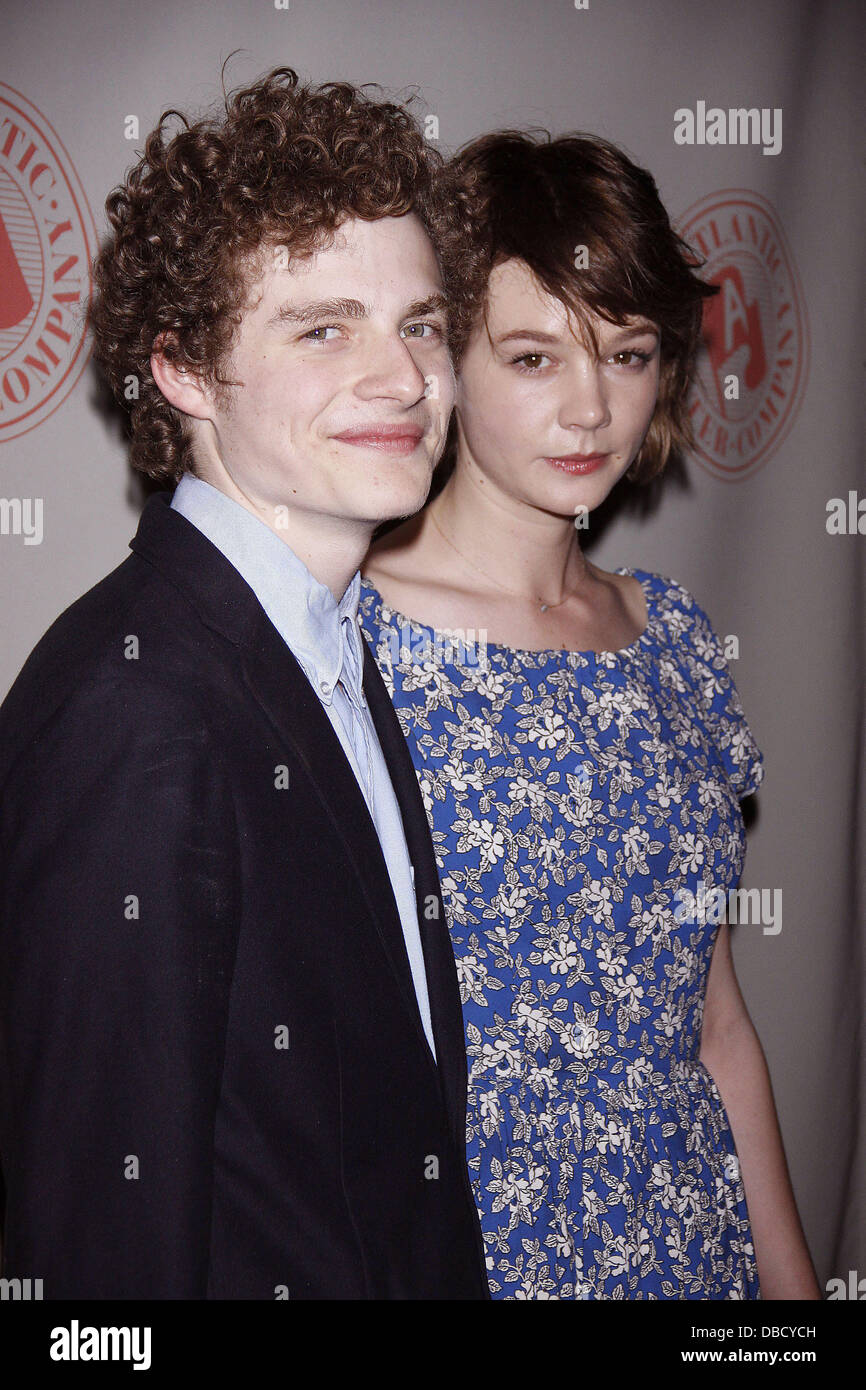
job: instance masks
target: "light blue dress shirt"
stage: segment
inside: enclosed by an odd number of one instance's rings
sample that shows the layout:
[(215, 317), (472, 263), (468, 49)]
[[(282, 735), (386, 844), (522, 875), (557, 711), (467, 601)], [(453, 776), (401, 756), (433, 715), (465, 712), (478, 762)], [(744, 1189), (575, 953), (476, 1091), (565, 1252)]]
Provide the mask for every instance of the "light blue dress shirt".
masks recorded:
[(303, 669), (330, 720), (361, 789), (378, 834), (398, 908), (423, 1027), (434, 1058), (435, 1050), (414, 887), (414, 870), (409, 855), (399, 805), (363, 689), (363, 648), (357, 620), (361, 570), (356, 571), (338, 605), (329, 589), (314, 578), (305, 564), (276, 533), (239, 503), (196, 476), (186, 472), (177, 485), (171, 504), (214, 544), (251, 587), (267, 615)]

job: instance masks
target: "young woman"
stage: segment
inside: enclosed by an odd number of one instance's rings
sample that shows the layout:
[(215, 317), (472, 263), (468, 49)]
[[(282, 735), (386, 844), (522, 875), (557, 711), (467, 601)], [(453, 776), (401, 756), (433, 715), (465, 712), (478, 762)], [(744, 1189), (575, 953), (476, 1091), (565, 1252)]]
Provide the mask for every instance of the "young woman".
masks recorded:
[(359, 615), (406, 733), (432, 826), (464, 1005), (469, 1065), (468, 1156), (494, 1297), (592, 1299), (819, 1299), (820, 1295), (794, 1202), (763, 1053), (735, 979), (727, 927), (717, 908), (741, 874), (746, 842), (739, 800), (760, 785), (764, 769), (717, 637), (691, 592), (671, 578), (629, 566), (605, 572), (580, 547), (593, 513), (624, 476), (648, 481), (688, 442), (685, 405), (707, 287), (695, 276), (695, 260), (672, 230), (651, 177), (608, 142), (587, 136), (548, 140), (505, 131), (470, 144), (452, 163), (453, 196), (466, 226), (467, 280), (474, 286), (469, 341), (458, 345), (459, 376), (451, 470), (424, 510), (377, 541), (365, 565)]

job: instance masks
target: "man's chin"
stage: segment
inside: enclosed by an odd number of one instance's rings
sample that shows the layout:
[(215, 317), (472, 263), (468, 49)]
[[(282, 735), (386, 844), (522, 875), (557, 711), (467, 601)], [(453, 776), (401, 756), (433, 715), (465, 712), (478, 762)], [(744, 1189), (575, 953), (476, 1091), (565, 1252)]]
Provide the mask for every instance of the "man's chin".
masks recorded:
[(428, 497), (432, 480), (432, 468), (422, 487), (417, 478), (413, 480), (406, 479), (402, 485), (377, 489), (374, 498), (368, 497), (364, 499), (366, 507), (374, 501), (376, 514), (375, 524), (378, 525), (385, 521), (405, 519), (414, 515), (422, 509)]

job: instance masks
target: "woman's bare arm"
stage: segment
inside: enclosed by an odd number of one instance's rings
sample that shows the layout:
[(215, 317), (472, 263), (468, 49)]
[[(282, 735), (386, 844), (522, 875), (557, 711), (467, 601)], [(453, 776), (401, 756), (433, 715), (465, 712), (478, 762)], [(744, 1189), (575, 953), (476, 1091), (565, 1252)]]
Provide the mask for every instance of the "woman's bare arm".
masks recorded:
[(704, 1011), (700, 1059), (712, 1076), (724, 1102), (738, 1154), (751, 1225), (762, 1299), (818, 1300), (822, 1298), (794, 1198), (765, 1057), (738, 985), (731, 956), (729, 927), (725, 921), (720, 926), (710, 967)]

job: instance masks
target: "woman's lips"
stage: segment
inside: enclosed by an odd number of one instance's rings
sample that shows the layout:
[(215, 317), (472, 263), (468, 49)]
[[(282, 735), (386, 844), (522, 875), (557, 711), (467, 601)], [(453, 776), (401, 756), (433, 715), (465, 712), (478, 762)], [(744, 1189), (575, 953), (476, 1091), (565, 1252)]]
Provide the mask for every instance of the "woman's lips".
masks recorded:
[(596, 454), (592, 455), (574, 455), (558, 457), (547, 457), (546, 461), (555, 467), (570, 474), (583, 474), (592, 472), (603, 465), (608, 460), (609, 454)]

